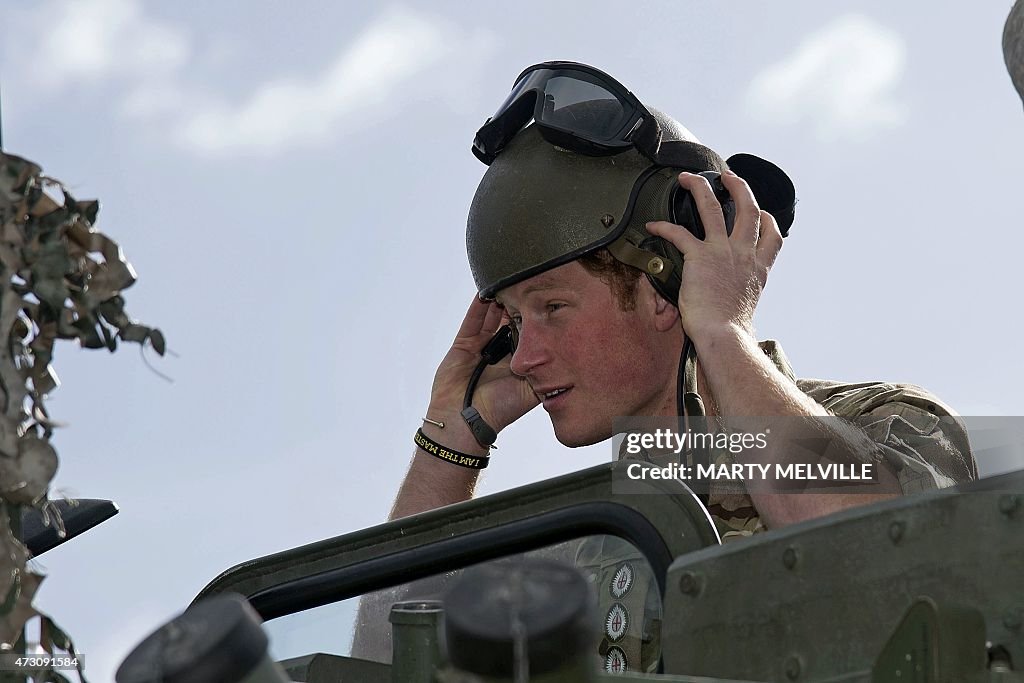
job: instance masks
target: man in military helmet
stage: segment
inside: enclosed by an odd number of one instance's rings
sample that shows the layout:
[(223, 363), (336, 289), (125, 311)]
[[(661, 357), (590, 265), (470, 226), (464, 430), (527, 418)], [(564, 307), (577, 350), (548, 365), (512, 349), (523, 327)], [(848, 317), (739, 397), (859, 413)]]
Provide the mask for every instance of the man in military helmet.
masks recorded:
[[(977, 477), (963, 424), (941, 401), (916, 386), (873, 382), (854, 384), (797, 378), (778, 344), (756, 340), (751, 318), (794, 215), (795, 193), (786, 173), (766, 160), (740, 153), (725, 160), (672, 119), (646, 107), (610, 76), (585, 65), (560, 62), (535, 65), (521, 74), (507, 100), (477, 134), (473, 151), (488, 166), (470, 209), (467, 231), (468, 258), (478, 289), (452, 345), (437, 370), (413, 459), (392, 511), (394, 519), (469, 499), (498, 432), (540, 404), (549, 415), (557, 440), (568, 446), (585, 446), (611, 438), (615, 417), (723, 416), (732, 418), (823, 418), (833, 457), (874, 462), (878, 475), (857, 491), (780, 495), (771, 488), (711, 487), (704, 500), (724, 542), (853, 506)], [(604, 637), (599, 651), (609, 670), (654, 670), (660, 655), (660, 604), (650, 571), (631, 547), (611, 537), (595, 537), (577, 547), (574, 562), (599, 584)], [(386, 607), (395, 595), (379, 595), (361, 605), (354, 655), (386, 659)], [(776, 447), (758, 455), (767, 462), (786, 456)], [(511, 324), (514, 349), (510, 355), (503, 324)], [(716, 462), (733, 454), (717, 452), (704, 455)]]
[[(904, 493), (945, 486), (977, 476), (963, 425), (941, 401), (919, 387), (879, 382), (855, 384), (797, 378), (778, 344), (756, 340), (751, 318), (792, 219), (795, 196), (788, 176), (770, 162), (746, 154), (723, 159), (668, 116), (647, 108), (607, 74), (576, 63), (556, 62), (532, 66), (521, 75), (508, 99), (477, 135), (473, 152), (489, 166), (473, 201), (466, 234), (470, 263), (479, 291), (434, 378), (430, 402), (412, 462), (391, 514), (396, 518), (470, 498), (496, 433), (540, 404), (549, 415), (558, 441), (568, 446), (590, 445), (612, 437), (612, 419), (623, 416), (676, 416), (685, 411), (683, 393), (708, 416), (847, 417), (850, 427), (830, 428), (829, 438), (850, 457), (874, 461), (875, 480), (854, 493), (779, 495), (770, 490), (711, 494), (707, 505), (725, 541)], [(504, 322), (510, 322), (518, 339), (513, 353), (480, 373), (481, 355)], [(472, 404), (464, 401), (471, 383)]]

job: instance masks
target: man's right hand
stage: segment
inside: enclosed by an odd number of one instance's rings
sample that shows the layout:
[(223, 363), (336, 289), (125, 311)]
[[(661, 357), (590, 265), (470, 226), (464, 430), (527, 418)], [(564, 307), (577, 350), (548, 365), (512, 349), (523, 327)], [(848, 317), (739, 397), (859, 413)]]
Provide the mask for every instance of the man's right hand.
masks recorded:
[[(435, 374), (427, 417), (446, 423), (445, 429), (435, 432), (436, 438), (450, 448), (472, 452), (481, 450), (461, 415), (464, 397), (471, 375), (481, 359), (481, 351), (507, 320), (501, 307), (493, 302), (484, 302), (474, 296), (452, 346), (440, 364)], [(481, 377), (471, 403), (480, 413), (484, 420), (498, 432), (539, 404), (539, 400), (525, 379), (514, 374), (510, 368), (511, 355), (486, 368)]]
[[(481, 358), (481, 351), (505, 321), (502, 308), (496, 304), (481, 302), (475, 296), (454, 342), (436, 372), (426, 417), (433, 421), (444, 422), (444, 429), (425, 421), (422, 427), (424, 434), (449, 449), (473, 455), (484, 455), (488, 451), (476, 441), (468, 425), (461, 416), (462, 405), (469, 380)], [(417, 448), (391, 512), (390, 519), (396, 519), (442, 506), (467, 500), (472, 497), (480, 470), (460, 467), (434, 457)], [(471, 403), (492, 427), (499, 432), (538, 404), (538, 399), (525, 379), (512, 373), (509, 365), (512, 358), (508, 357), (484, 369)]]

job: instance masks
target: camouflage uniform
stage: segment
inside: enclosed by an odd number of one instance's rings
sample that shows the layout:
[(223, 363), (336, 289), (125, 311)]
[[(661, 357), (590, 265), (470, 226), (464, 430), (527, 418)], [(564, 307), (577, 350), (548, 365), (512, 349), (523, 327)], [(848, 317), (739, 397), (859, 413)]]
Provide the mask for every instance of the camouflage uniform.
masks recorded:
[[(871, 382), (852, 384), (816, 379), (797, 379), (782, 349), (776, 342), (769, 340), (759, 345), (780, 371), (803, 392), (836, 416), (844, 418), (861, 427), (880, 448), (881, 455), (896, 475), (905, 494), (940, 488), (977, 478), (977, 468), (969, 446), (966, 429), (961, 420), (951, 409), (927, 391), (914, 385)], [(764, 524), (747, 494), (717, 492), (713, 487), (709, 499), (709, 511), (724, 543), (765, 530)], [(719, 462), (728, 460), (728, 455), (719, 453), (715, 457)]]
[[(766, 340), (759, 345), (780, 371), (802, 391), (836, 416), (860, 426), (879, 447), (878, 454), (896, 474), (904, 494), (939, 488), (978, 478), (963, 422), (948, 407), (931, 394), (915, 385), (872, 382), (853, 384), (814, 379), (797, 379), (779, 344)], [(632, 545), (610, 536), (584, 540), (577, 554), (577, 565), (596, 584), (603, 637), (598, 649), (607, 670), (654, 671), (660, 654), (660, 601), (652, 572), (640, 553)], [(724, 544), (767, 530), (747, 493), (712, 486), (709, 496), (709, 511)], [(732, 462), (727, 451), (712, 452), (712, 461), (720, 463)], [(632, 585), (623, 594), (622, 573), (630, 574)]]

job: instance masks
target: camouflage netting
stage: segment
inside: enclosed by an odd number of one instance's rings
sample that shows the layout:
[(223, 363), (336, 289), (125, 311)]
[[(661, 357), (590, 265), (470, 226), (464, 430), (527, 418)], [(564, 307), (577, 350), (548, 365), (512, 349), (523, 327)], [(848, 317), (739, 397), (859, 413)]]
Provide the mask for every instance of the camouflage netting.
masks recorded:
[(1005, 25), (1002, 40), (1004, 59), (1012, 81), (1019, 95), (1024, 99), (1024, 0), (1017, 0), (1010, 12)]
[[(57, 454), (49, 442), (54, 427), (43, 403), (47, 394), (58, 385), (51, 364), (56, 339), (77, 339), (83, 347), (116, 349), (118, 340), (149, 344), (162, 356), (166, 346), (161, 331), (138, 324), (126, 315), (121, 291), (135, 283), (135, 274), (116, 243), (93, 227), (98, 210), (98, 201), (76, 201), (61, 183), (43, 175), (39, 166), (27, 160), (0, 152), (0, 341), (0, 393), (0, 531), (0, 650), (13, 648), (27, 620), (38, 614), (30, 605), (42, 577), (27, 569), (28, 551), (11, 530), (11, 522), (25, 505), (39, 507), (63, 531), (47, 502), (49, 486), (57, 469)], [(48, 650), (73, 650), (71, 643), (50, 619), (41, 614), (41, 646)], [(56, 672), (42, 672), (35, 680), (67, 680)]]

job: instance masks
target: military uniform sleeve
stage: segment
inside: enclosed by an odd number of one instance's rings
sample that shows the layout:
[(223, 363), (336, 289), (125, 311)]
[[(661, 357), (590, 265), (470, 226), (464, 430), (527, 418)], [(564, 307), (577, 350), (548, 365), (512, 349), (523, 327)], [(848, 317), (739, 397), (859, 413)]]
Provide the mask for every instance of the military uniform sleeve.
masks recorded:
[(905, 494), (945, 487), (977, 478), (977, 467), (971, 451), (966, 428), (961, 418), (931, 393), (915, 385), (874, 382), (851, 384), (811, 379), (801, 379), (796, 381), (801, 390), (836, 416), (847, 419), (861, 427), (879, 447), (878, 458), (895, 473)]

